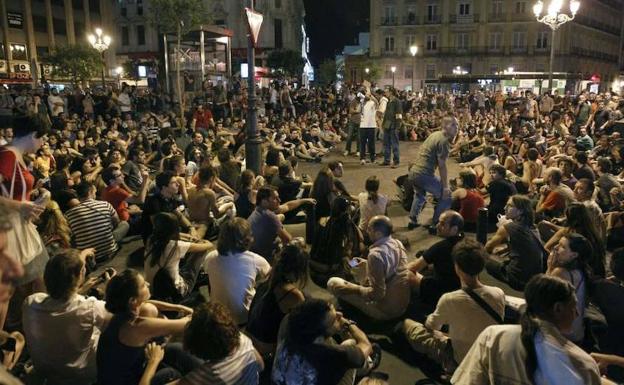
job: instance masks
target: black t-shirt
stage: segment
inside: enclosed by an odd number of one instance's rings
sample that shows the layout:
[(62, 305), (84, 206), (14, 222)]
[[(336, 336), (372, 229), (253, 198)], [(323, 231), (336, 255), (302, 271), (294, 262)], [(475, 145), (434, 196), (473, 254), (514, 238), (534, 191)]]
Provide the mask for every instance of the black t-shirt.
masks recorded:
[(595, 179), (595, 174), (591, 167), (586, 164), (576, 169), (573, 173), (574, 177), (578, 180), (582, 179), (580, 178), (585, 178), (589, 179), (593, 182)]
[(594, 283), (593, 298), (593, 302), (600, 308), (604, 315), (609, 326), (608, 337), (604, 341), (610, 346), (604, 347), (608, 351), (620, 355), (624, 355), (624, 330), (619, 326), (624, 324), (624, 286), (611, 279), (600, 279)]
[(171, 213), (175, 212), (182, 202), (176, 199), (168, 199), (164, 197), (159, 193), (147, 197), (143, 207), (141, 220), (142, 236), (144, 241), (146, 241), (152, 233), (153, 229), (151, 218), (154, 215), (163, 212)]
[(271, 184), (277, 188), (281, 201), (288, 202), (296, 199), (300, 189), (302, 182), (291, 177), (282, 177), (276, 176), (272, 179)]
[(488, 207), (488, 216), (491, 221), (495, 221), (498, 214), (504, 214), (506, 204), (510, 196), (511, 196), (517, 193), (515, 186), (509, 181), (505, 179), (500, 180), (492, 180), (488, 186), (487, 190), (490, 196), (490, 203)]
[(446, 238), (436, 243), (423, 253), (423, 259), (429, 264), (433, 264), (434, 268), (434, 273), (433, 277), (443, 286), (446, 288), (460, 288), (460, 281), (454, 270), (454, 263), (451, 254), (453, 248), (457, 242), (462, 239), (461, 235), (452, 237)]

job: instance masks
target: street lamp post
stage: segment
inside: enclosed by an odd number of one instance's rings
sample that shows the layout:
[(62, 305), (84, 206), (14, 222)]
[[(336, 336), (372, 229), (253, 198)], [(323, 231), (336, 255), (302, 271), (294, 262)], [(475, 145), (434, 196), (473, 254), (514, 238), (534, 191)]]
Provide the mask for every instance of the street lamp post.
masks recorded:
[(392, 66), (391, 68), (392, 76), (392, 86), (394, 89), (395, 85), (395, 78), (396, 66)]
[(92, 47), (100, 53), (102, 61), (102, 69), (101, 73), (102, 79), (102, 86), (105, 87), (105, 69), (106, 65), (104, 57), (104, 52), (108, 49), (110, 45), (112, 40), (110, 36), (103, 34), (102, 28), (95, 28), (95, 34), (88, 34), (88, 40)]
[(246, 167), (258, 175), (260, 174), (262, 161), (261, 146), (262, 141), (257, 128), (257, 104), (255, 85), (255, 47), (257, 35), (255, 35), (251, 24), (251, 19), (255, 17), (254, 22), (258, 33), (260, 26), (257, 20), (262, 21), (262, 15), (254, 11), (254, 0), (249, 0), (250, 5), (247, 11), (247, 17), (250, 28), (249, 31), (247, 55), (248, 69), (248, 100), (247, 123), (247, 136), (245, 144), (245, 153)]
[(414, 92), (414, 85), (415, 71), (416, 61), (415, 57), (417, 53), (418, 49), (419, 48), (415, 45), (411, 45), (409, 50), (413, 58), (412, 65), (412, 76), (411, 83), (412, 92)]
[(561, 26), (567, 22), (573, 20), (580, 6), (580, 2), (577, 0), (569, 0), (569, 7), (572, 16), (565, 13), (561, 13), (561, 9), (563, 4), (563, 0), (550, 0), (547, 9), (547, 13), (542, 16), (542, 12), (544, 7), (542, 0), (538, 0), (533, 7), (534, 14), (538, 22), (548, 25), (551, 29), (551, 39), (550, 54), (549, 71), (548, 90), (552, 93), (553, 77), (554, 51), (554, 45), (555, 31)]

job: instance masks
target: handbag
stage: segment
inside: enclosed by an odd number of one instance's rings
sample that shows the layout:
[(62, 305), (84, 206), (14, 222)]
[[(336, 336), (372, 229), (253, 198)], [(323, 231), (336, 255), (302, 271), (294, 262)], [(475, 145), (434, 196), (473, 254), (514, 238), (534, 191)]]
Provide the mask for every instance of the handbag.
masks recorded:
[[(44, 249), (43, 242), (37, 231), (36, 226), (29, 220), (23, 217), (19, 211), (12, 211), (7, 218), (11, 225), (11, 229), (7, 233), (7, 251), (24, 266), (31, 262), (37, 256), (43, 253)], [(0, 184), (3, 196), (8, 199), (13, 199), (15, 185), (19, 169), (19, 176), (22, 183), (22, 200), (26, 200), (26, 184), (24, 176), (18, 165), (18, 160), (15, 158), (14, 168), (10, 188), (8, 191), (4, 183)]]

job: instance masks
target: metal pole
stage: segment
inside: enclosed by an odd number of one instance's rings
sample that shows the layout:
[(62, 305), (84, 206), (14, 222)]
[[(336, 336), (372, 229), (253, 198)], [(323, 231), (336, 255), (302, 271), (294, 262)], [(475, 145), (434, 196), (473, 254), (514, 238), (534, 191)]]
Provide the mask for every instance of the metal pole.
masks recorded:
[(105, 67), (106, 65), (105, 60), (104, 51), (101, 51), (102, 65), (101, 78), (102, 76), (102, 85), (105, 90)]
[(411, 55), (413, 56), (412, 74), (411, 85), (412, 93), (414, 92), (415, 72), (415, 66), (416, 64), (415, 55)]
[(204, 81), (206, 76), (205, 69), (205, 37), (203, 29), (203, 25), (202, 28), (200, 32), (200, 55), (201, 71), (202, 85)]
[[(255, 83), (255, 50), (251, 31), (249, 31), (248, 42), (248, 108), (247, 131), (247, 137), (245, 149), (246, 155), (246, 166), (259, 176), (261, 169), (261, 141), (258, 134), (257, 129), (256, 100)], [(250, 9), (253, 10), (253, 6), (254, 0), (250, 0)]]
[(392, 72), (392, 86), (394, 89), (395, 85), (395, 74), (396, 73)]
[(164, 35), (163, 33), (164, 54), (165, 79), (166, 89), (167, 94), (170, 95), (170, 88), (169, 69), (169, 65), (168, 44), (166, 32)]
[(554, 44), (555, 32), (555, 28), (552, 28), (551, 41), (550, 53), (549, 72), (548, 89), (550, 94), (551, 93), (552, 95), (553, 77), (554, 54)]

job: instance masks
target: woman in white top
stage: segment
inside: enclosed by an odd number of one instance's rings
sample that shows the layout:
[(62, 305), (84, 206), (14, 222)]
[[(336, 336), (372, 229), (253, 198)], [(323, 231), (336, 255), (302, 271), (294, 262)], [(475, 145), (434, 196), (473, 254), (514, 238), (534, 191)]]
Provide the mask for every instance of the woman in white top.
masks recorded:
[[(205, 240), (195, 240), (187, 234), (180, 233), (180, 228), (177, 217), (173, 214), (163, 212), (155, 215), (153, 219), (153, 232), (146, 245), (144, 268), (145, 278), (153, 286), (154, 296), (167, 298), (175, 293), (164, 293), (167, 282), (167, 276), (171, 280), (178, 295), (185, 298), (193, 289), (208, 252), (214, 250), (213, 244)], [(158, 272), (162, 269), (168, 274), (162, 276)], [(182, 267), (180, 266), (182, 259), (186, 259)]]
[(378, 193), (380, 182), (376, 176), (369, 176), (365, 183), (365, 188), (366, 192), (363, 192), (358, 195), (358, 199), (360, 210), (360, 217), (358, 226), (365, 235), (370, 218), (379, 215), (385, 215), (386, 213), (388, 200), (387, 196)]

